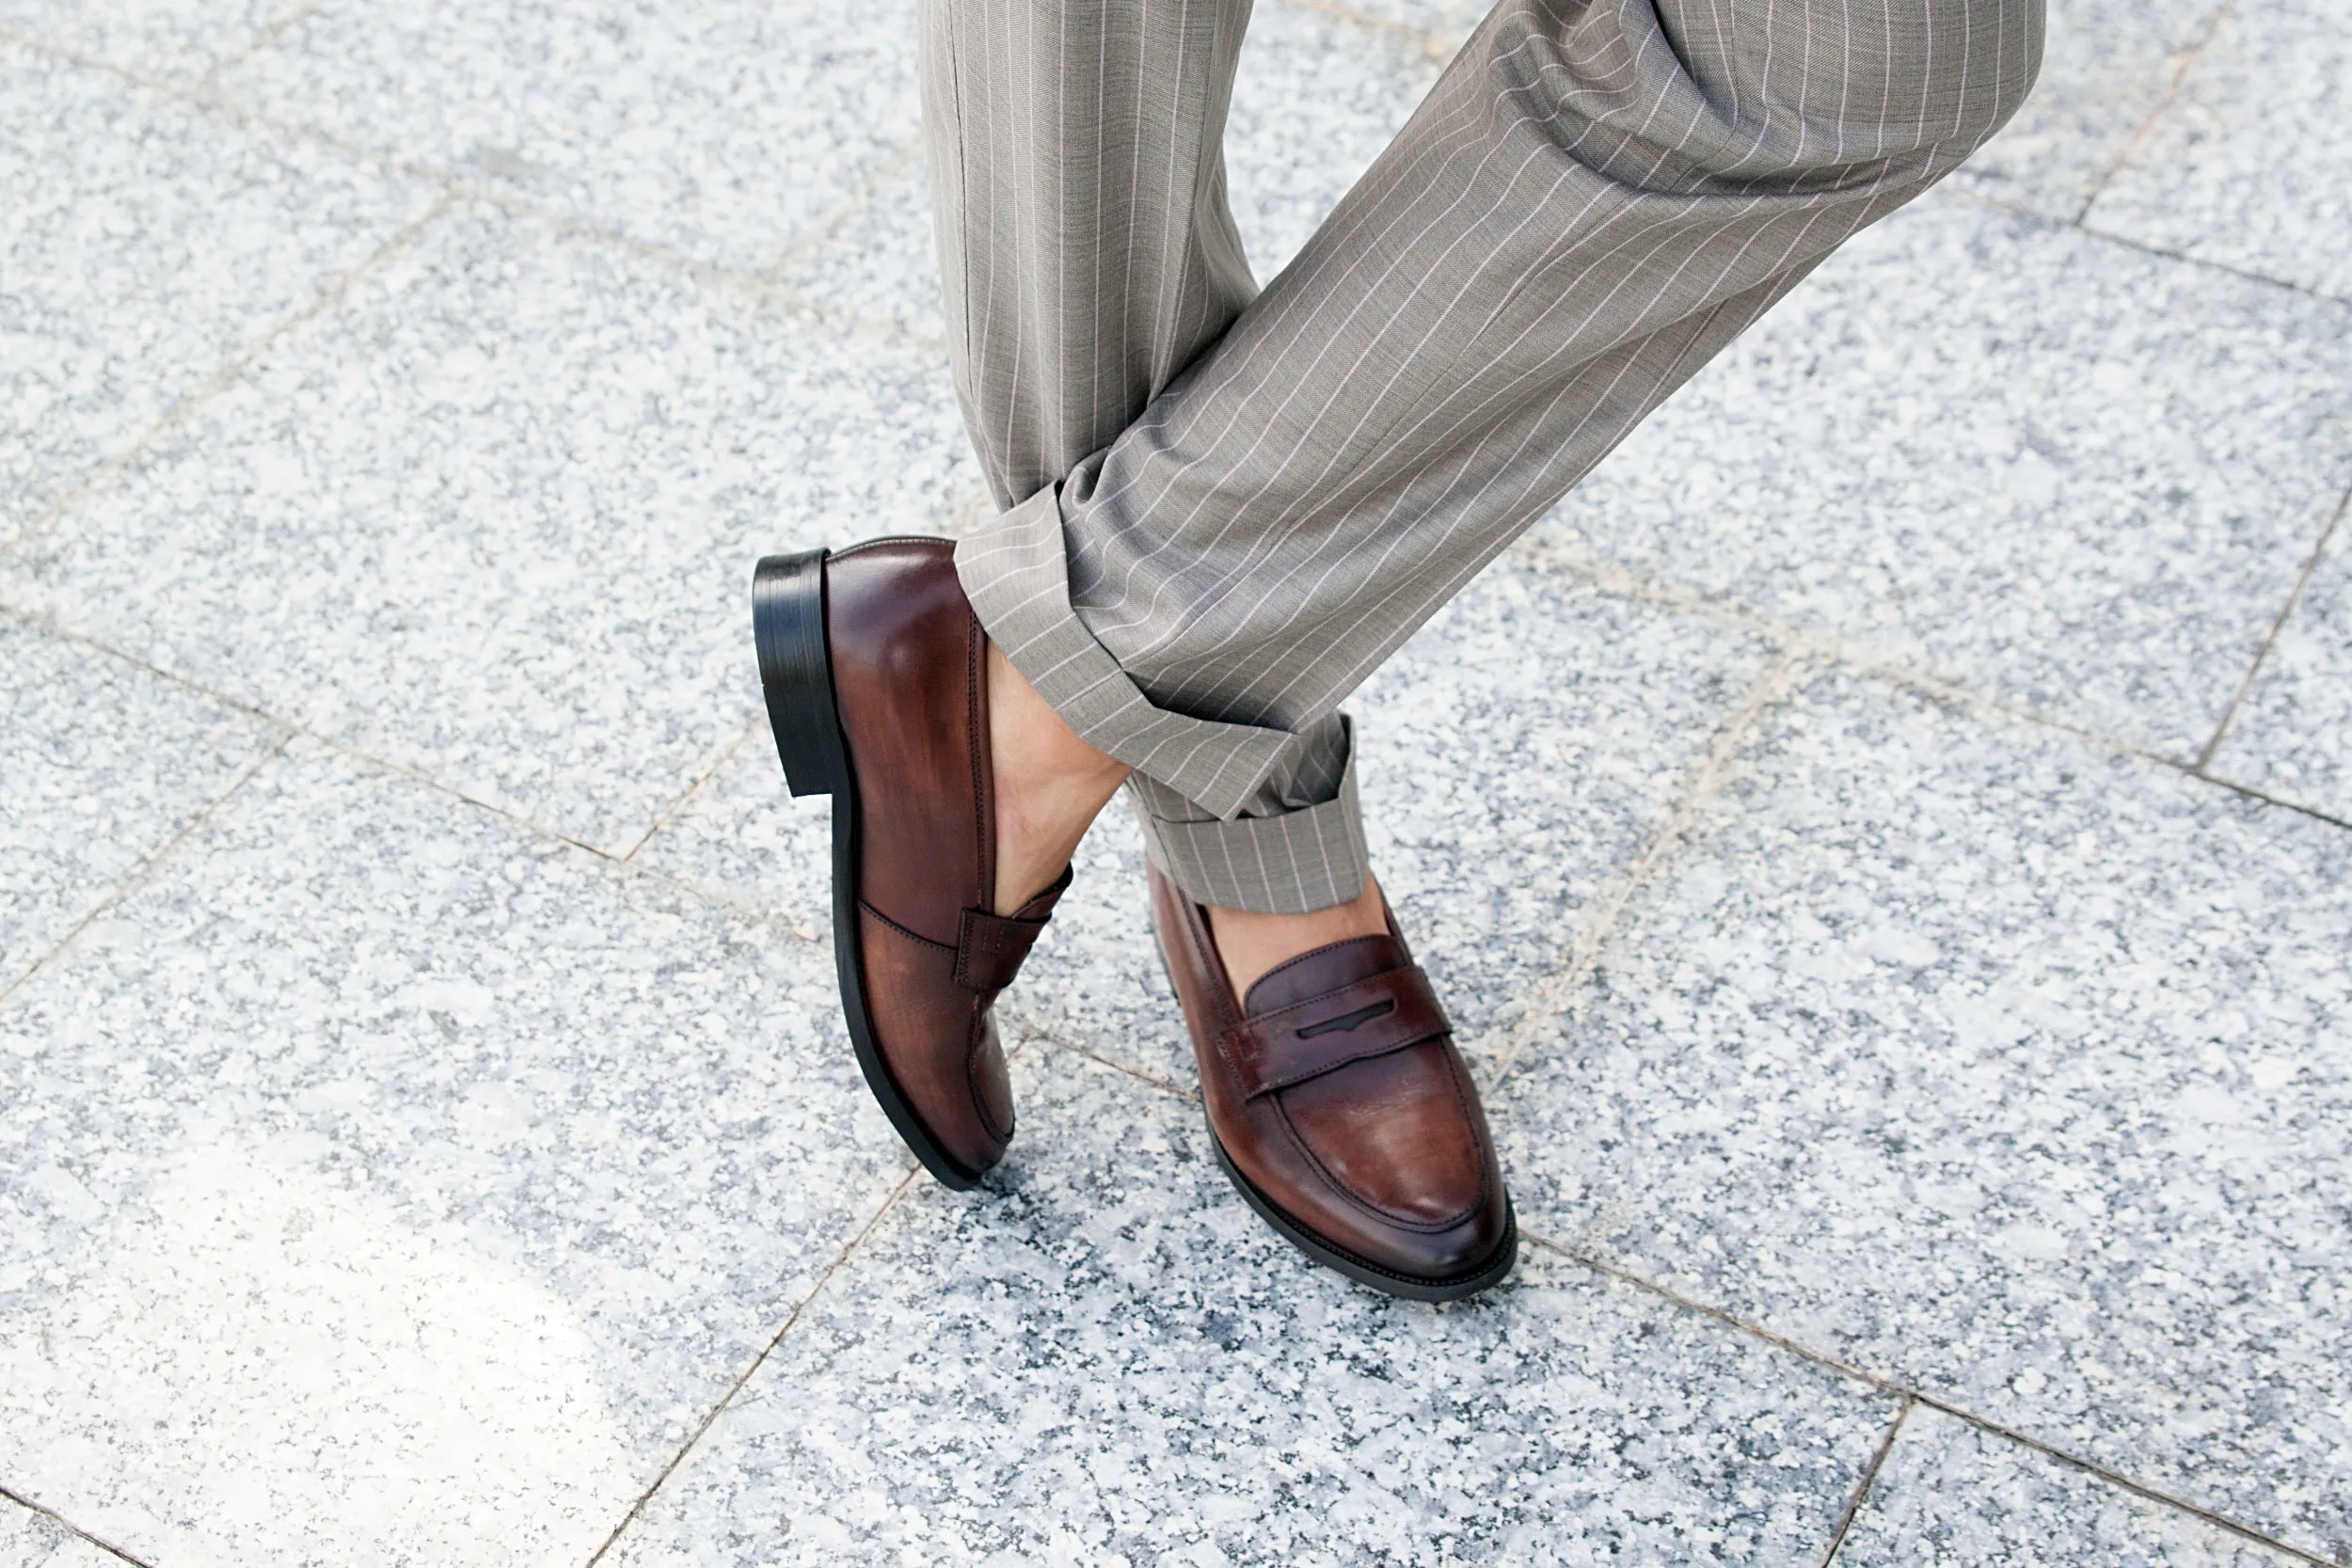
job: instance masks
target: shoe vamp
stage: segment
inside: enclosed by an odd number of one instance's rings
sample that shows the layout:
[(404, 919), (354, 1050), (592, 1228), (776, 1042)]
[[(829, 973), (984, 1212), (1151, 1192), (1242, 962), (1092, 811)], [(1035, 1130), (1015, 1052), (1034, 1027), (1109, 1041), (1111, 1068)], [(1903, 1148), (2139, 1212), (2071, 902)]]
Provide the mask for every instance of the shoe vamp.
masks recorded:
[(1463, 1101), (1449, 1042), (1434, 1040), (1346, 1066), (1278, 1093), (1281, 1111), (1301, 1142), (1331, 1179), (1358, 1201), (1391, 1218), (1415, 1226), (1440, 1227), (1460, 1219), (1480, 1205), (1486, 1159)]

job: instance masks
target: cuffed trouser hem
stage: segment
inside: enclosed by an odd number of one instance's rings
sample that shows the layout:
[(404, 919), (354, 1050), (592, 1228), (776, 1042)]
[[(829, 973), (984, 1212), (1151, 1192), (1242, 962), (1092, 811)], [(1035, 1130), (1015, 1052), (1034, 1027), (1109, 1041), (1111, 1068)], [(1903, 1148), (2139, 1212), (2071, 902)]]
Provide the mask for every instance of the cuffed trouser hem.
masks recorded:
[(1017, 670), (1084, 740), (1134, 768), (1133, 791), (1155, 861), (1178, 886), (1203, 903), (1269, 912), (1303, 912), (1346, 901), (1360, 894), (1368, 864), (1354, 782), (1352, 731), (1336, 715), (1300, 732), (1197, 719), (1152, 704), (1071, 607), (1057, 490), (1049, 486), (958, 544), (958, 575), (979, 623)]
[(1142, 773), (1131, 775), (1130, 790), (1151, 860), (1181, 889), (1200, 903), (1272, 913), (1302, 913), (1350, 901), (1360, 895), (1370, 869), (1357, 789), (1352, 726), (1342, 717), (1347, 749), (1336, 795), (1329, 800), (1268, 816), (1244, 816), (1229, 820), (1208, 818), (1190, 802)]

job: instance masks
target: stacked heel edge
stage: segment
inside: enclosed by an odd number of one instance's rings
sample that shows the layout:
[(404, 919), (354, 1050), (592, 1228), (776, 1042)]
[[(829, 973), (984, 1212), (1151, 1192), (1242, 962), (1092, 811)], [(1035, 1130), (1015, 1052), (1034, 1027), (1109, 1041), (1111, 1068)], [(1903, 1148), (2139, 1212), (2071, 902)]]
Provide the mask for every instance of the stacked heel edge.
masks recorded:
[(825, 627), (825, 565), (827, 550), (764, 557), (755, 567), (753, 588), (753, 620), (760, 678), (779, 757), (792, 795), (837, 794), (847, 787), (847, 766), (835, 706)]

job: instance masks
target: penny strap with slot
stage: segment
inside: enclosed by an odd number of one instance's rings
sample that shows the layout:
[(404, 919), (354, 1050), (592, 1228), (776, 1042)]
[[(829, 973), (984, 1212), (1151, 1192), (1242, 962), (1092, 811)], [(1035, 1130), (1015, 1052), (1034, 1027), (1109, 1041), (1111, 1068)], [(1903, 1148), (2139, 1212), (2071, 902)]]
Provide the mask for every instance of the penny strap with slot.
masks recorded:
[(1350, 1063), (1391, 1053), (1451, 1032), (1451, 1027), (1423, 971), (1418, 965), (1396, 968), (1346, 985), (1279, 1010), (1248, 1019), (1220, 1036), (1217, 1049), (1238, 1075), (1245, 1098), (1251, 1099), (1320, 1076)]

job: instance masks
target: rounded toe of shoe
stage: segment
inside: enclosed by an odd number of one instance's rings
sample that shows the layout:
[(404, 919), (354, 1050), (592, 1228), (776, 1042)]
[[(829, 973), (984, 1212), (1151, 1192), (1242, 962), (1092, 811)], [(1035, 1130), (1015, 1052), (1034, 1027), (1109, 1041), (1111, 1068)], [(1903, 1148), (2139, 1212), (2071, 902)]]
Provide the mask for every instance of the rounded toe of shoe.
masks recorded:
[(1506, 1274), (1516, 1256), (1517, 1240), (1515, 1219), (1509, 1200), (1498, 1180), (1489, 1196), (1457, 1225), (1438, 1237), (1421, 1237), (1411, 1253), (1416, 1277), (1438, 1288), (1475, 1280), (1474, 1289), (1483, 1289)]
[(1281, 1115), (1302, 1158), (1289, 1183), (1295, 1216), (1334, 1249), (1359, 1259), (1377, 1277), (1394, 1279), (1406, 1294), (1443, 1293), (1461, 1281), (1477, 1290), (1507, 1271), (1517, 1243), (1511, 1206), (1475, 1095), (1449, 1042), (1348, 1069), (1281, 1093)]
[[(1326, 1241), (1364, 1266), (1371, 1282), (1406, 1296), (1434, 1300), (1451, 1299), (1487, 1288), (1507, 1275), (1517, 1256), (1517, 1233), (1513, 1210), (1498, 1178), (1452, 1223), (1435, 1227), (1393, 1223), (1363, 1212), (1358, 1199), (1349, 1222)], [(1326, 1210), (1325, 1221), (1335, 1218)]]

